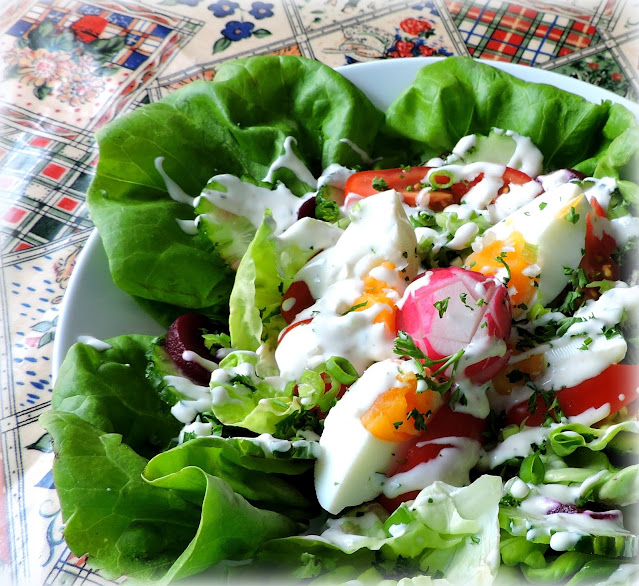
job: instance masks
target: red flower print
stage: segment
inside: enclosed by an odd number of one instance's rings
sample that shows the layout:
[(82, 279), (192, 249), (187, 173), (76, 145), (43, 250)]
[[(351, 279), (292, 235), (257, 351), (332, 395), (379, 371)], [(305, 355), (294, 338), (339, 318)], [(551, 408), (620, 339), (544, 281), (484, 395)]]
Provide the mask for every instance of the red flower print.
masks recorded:
[(84, 43), (88, 43), (97, 39), (107, 26), (107, 20), (101, 17), (93, 15), (89, 15), (81, 18), (70, 26), (71, 29), (78, 40)]
[(420, 45), (418, 48), (419, 51), (422, 56), (431, 56), (435, 54), (435, 49), (432, 48), (424, 45)]
[(430, 23), (424, 20), (412, 18), (407, 18), (400, 23), (400, 28), (408, 34), (416, 36), (423, 32), (430, 30), (433, 27)]
[(398, 41), (396, 44), (396, 48), (400, 57), (408, 57), (412, 56), (412, 50), (415, 46), (413, 42), (407, 41)]
[(393, 50), (394, 51), (389, 51), (387, 55), (392, 58), (396, 58), (400, 57), (399, 53), (397, 51)]
[(611, 79), (616, 82), (618, 82), (622, 80), (623, 79), (623, 75), (620, 73), (619, 73), (616, 72), (611, 74)]
[(596, 70), (600, 67), (599, 66), (597, 63), (591, 62), (589, 64), (588, 62), (588, 67), (592, 70)]

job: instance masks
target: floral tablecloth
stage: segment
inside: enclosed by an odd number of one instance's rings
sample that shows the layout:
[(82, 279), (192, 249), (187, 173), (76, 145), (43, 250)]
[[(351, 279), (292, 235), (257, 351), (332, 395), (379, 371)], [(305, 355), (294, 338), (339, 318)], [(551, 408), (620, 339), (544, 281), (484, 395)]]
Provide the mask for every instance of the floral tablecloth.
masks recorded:
[(62, 537), (62, 522), (51, 475), (51, 442), (36, 420), (50, 406), (52, 349), (60, 305), (77, 257), (92, 228), (84, 198), (98, 158), (93, 135), (98, 128), (121, 113), (160, 98), (195, 79), (212, 79), (220, 62), (258, 54), (299, 54), (336, 66), (377, 59), (459, 55), (524, 64), (573, 76), (635, 100), (639, 87), (639, 3), (635, 0), (556, 0), (526, 2), (417, 0), (401, 3), (390, 0), (216, 0), (4, 0), (0, 2), (0, 274), (0, 442), (0, 584), (109, 584), (69, 551)]

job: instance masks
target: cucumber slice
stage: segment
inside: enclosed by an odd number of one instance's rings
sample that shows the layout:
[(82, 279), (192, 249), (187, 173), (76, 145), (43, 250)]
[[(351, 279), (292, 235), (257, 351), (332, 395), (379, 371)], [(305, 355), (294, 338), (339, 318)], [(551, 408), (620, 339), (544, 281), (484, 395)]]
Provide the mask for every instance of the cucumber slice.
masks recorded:
[(627, 456), (639, 454), (639, 443), (637, 440), (637, 435), (638, 434), (626, 431), (622, 431), (616, 435), (609, 443), (606, 448), (606, 451), (617, 456)]
[(514, 139), (504, 133), (498, 133), (491, 131), (487, 136), (477, 135), (475, 146), (471, 151), (463, 155), (463, 159), (466, 163), (479, 162), (486, 162), (507, 165), (515, 152), (517, 145)]
[[(200, 197), (194, 212), (199, 216), (198, 225), (198, 232), (204, 235), (213, 246), (214, 250), (224, 261), (230, 267), (235, 270), (255, 235), (256, 229), (247, 218), (233, 214), (219, 208), (204, 197)], [(215, 189), (220, 189), (220, 185), (215, 185)]]
[(165, 377), (170, 376), (184, 377), (167, 352), (163, 347), (164, 336), (155, 338), (152, 342), (151, 346), (147, 351), (147, 358), (146, 377), (158, 393), (159, 397), (166, 403), (171, 406), (182, 400), (189, 400), (190, 398), (168, 383)]

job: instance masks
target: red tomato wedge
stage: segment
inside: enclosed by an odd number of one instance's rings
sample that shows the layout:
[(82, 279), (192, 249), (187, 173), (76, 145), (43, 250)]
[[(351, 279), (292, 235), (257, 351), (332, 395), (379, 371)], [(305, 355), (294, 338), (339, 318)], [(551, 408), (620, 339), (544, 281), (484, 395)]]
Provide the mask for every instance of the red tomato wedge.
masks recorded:
[[(365, 171), (353, 174), (347, 181), (345, 187), (345, 194), (354, 193), (366, 197), (388, 189), (394, 189), (401, 194), (405, 203), (412, 206), (416, 206), (416, 198), (420, 191), (426, 185), (426, 176), (432, 167), (418, 166), (412, 167)], [(440, 211), (449, 205), (459, 203), (464, 195), (484, 177), (480, 174), (471, 181), (458, 182), (445, 189), (432, 190), (429, 194), (429, 208), (435, 211)], [(522, 185), (533, 180), (530, 176), (514, 168), (506, 167), (502, 179), (504, 183), (497, 195), (505, 192), (510, 184)], [(435, 170), (433, 174), (436, 182), (446, 184), (449, 178), (444, 173), (439, 180)]]
[(299, 313), (305, 309), (313, 305), (315, 301), (306, 282), (304, 281), (294, 281), (283, 295), (280, 312), (287, 324), (291, 324)]
[(345, 194), (354, 193), (366, 197), (388, 189), (394, 189), (400, 193), (407, 204), (415, 206), (415, 197), (423, 187), (422, 183), (425, 183), (425, 179), (430, 167), (416, 166), (405, 169), (398, 168), (379, 170), (362, 171), (351, 175), (345, 183)]
[[(605, 279), (615, 281), (620, 279), (620, 268), (617, 262), (612, 258), (612, 253), (617, 249), (617, 243), (611, 235), (603, 232), (600, 239), (597, 235), (595, 227), (599, 217), (606, 218), (606, 213), (594, 197), (591, 202), (594, 211), (588, 213), (586, 223), (585, 254), (579, 266), (584, 270), (589, 283)], [(590, 297), (597, 296), (597, 289), (591, 288), (586, 290)]]
[[(573, 416), (581, 414), (590, 408), (598, 408), (606, 404), (610, 404), (610, 415), (615, 413), (638, 398), (639, 372), (639, 365), (614, 364), (597, 376), (587, 380), (573, 387), (563, 389), (557, 392), (557, 399), (563, 413), (568, 416)], [(529, 407), (527, 401), (517, 404), (508, 411), (506, 418), (508, 424), (520, 425), (525, 421), (528, 427), (537, 427), (543, 423), (548, 413), (548, 409), (542, 397), (538, 397), (535, 407)]]
[(279, 344), (286, 334), (296, 327), (307, 324), (311, 323), (312, 318), (305, 318), (307, 319), (300, 320), (289, 325), (280, 332), (278, 339)]
[[(440, 444), (424, 443), (433, 440), (446, 437), (463, 437), (472, 439), (481, 443), (483, 439), (483, 432), (486, 427), (486, 421), (467, 414), (454, 411), (447, 405), (442, 405), (430, 421), (426, 430), (421, 435), (407, 443), (402, 453), (397, 455), (397, 460), (393, 466), (387, 473), (389, 477), (399, 473), (409, 471), (419, 464), (436, 458), (442, 450), (454, 446), (444, 443)], [(382, 495), (379, 499), (380, 504), (390, 512), (394, 511), (401, 503), (415, 498), (419, 491), (412, 491), (391, 499)]]

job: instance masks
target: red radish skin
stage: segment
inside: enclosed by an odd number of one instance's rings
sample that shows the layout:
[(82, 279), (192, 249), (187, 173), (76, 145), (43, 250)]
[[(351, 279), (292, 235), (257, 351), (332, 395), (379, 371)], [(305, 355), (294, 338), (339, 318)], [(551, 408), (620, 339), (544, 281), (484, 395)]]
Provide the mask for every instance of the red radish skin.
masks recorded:
[[(510, 334), (512, 320), (507, 288), (496, 280), (476, 272), (454, 267), (432, 269), (416, 279), (409, 287), (401, 303), (397, 318), (398, 330), (402, 330), (411, 336), (417, 346), (431, 359), (441, 359), (471, 345), (501, 344), (507, 340)], [(507, 363), (511, 352), (507, 351), (503, 356), (490, 356), (466, 367), (463, 375), (475, 384), (484, 384), (493, 378)]]
[(178, 368), (183, 374), (194, 382), (201, 385), (209, 385), (211, 372), (196, 362), (184, 360), (183, 355), (184, 351), (191, 351), (208, 360), (212, 359), (210, 352), (206, 347), (202, 336), (203, 331), (215, 331), (215, 327), (209, 318), (200, 314), (191, 313), (179, 316), (171, 325), (168, 330), (164, 343), (164, 348)]

